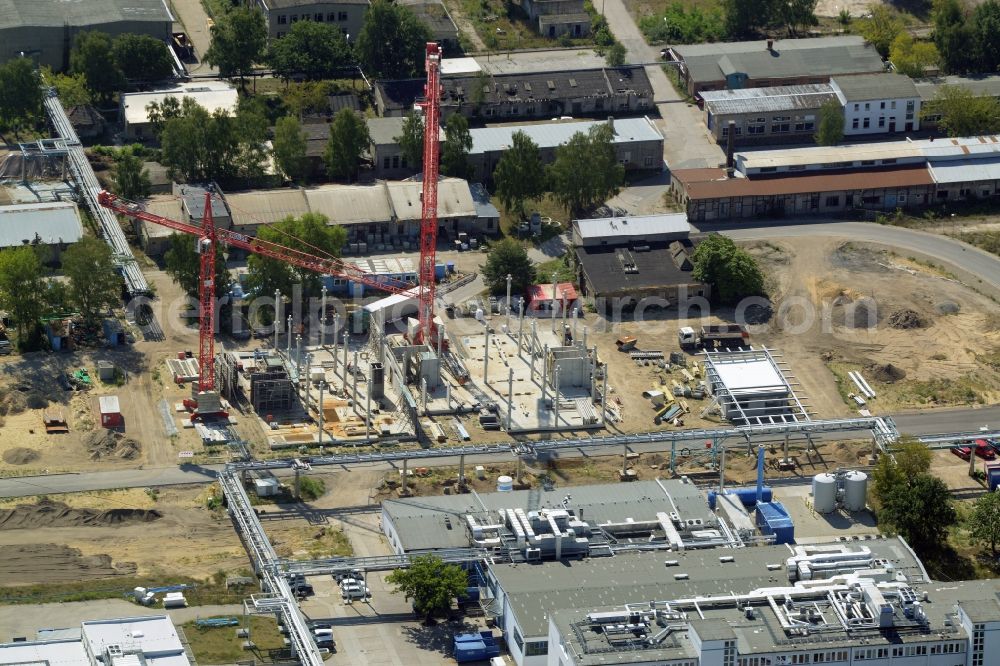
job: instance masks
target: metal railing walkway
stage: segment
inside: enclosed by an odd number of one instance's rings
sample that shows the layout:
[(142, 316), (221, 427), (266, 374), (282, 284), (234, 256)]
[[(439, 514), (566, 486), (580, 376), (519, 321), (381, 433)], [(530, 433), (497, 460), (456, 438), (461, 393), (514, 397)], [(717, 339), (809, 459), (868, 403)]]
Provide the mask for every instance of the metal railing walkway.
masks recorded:
[(69, 167), (75, 181), (91, 212), (100, 225), (104, 239), (111, 248), (116, 263), (120, 268), (125, 279), (127, 290), (131, 296), (145, 295), (149, 293), (149, 286), (137, 263), (114, 213), (100, 205), (97, 198), (101, 188), (86, 156), (78, 136), (53, 89), (48, 89), (45, 101), (45, 107), (56, 132), (64, 142), (67, 149)]

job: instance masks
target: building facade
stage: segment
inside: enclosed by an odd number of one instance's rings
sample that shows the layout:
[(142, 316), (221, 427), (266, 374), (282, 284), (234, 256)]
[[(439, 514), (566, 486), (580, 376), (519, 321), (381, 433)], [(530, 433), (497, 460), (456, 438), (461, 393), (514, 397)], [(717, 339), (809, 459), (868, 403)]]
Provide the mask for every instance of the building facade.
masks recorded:
[(704, 122), (716, 142), (726, 144), (732, 122), (735, 145), (747, 145), (810, 141), (815, 134), (819, 111), (824, 104), (837, 98), (830, 84), (824, 83), (803, 85), (711, 91), (703, 91)]
[(520, 4), (540, 34), (553, 38), (565, 35), (576, 38), (589, 35), (591, 26), (591, 20), (584, 7), (583, 0), (521, 0)]
[(328, 23), (339, 27), (350, 43), (355, 40), (362, 27), (365, 13), (369, 5), (368, 0), (339, 0), (335, 2), (316, 2), (309, 0), (249, 0), (263, 12), (267, 24), (269, 37), (273, 39), (283, 37), (293, 24), (301, 20)]
[(844, 109), (844, 136), (905, 133), (920, 130), (921, 96), (911, 79), (901, 74), (882, 74), (835, 77), (830, 80), (830, 85)]

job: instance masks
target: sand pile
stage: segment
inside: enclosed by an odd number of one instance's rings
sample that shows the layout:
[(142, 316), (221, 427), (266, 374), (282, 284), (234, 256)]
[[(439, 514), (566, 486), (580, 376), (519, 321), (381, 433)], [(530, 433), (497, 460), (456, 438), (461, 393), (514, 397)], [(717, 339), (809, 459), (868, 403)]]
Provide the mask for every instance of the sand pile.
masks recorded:
[(37, 460), (40, 456), (38, 452), (33, 449), (22, 447), (15, 447), (4, 452), (2, 458), (4, 462), (14, 465), (21, 465), (28, 464)]
[(30, 529), (44, 527), (116, 526), (134, 523), (143, 523), (155, 521), (163, 516), (159, 511), (134, 509), (115, 509), (100, 511), (89, 509), (75, 509), (59, 502), (44, 500), (35, 504), (22, 504), (12, 509), (0, 510), (0, 529)]
[(139, 442), (119, 432), (101, 429), (87, 434), (84, 438), (84, 445), (92, 460), (98, 460), (106, 458), (115, 458), (127, 460), (135, 459), (141, 451), (141, 446)]
[(902, 369), (895, 366), (890, 363), (884, 364), (874, 363), (865, 368), (866, 374), (878, 382), (890, 384), (900, 380), (906, 377), (906, 372)]
[(893, 312), (888, 318), (887, 322), (892, 328), (899, 329), (908, 329), (923, 328), (926, 324), (922, 316), (912, 309), (903, 309)]
[(935, 305), (936, 310), (941, 314), (957, 314), (961, 308), (959, 304), (952, 301), (943, 301)]

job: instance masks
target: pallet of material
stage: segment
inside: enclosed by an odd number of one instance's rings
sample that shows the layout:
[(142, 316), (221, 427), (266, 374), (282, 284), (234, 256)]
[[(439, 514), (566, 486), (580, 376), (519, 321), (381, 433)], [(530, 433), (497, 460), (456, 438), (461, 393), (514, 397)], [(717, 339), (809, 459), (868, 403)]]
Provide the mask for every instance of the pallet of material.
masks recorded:
[(43, 412), (43, 421), (46, 433), (51, 434), (69, 433), (69, 428), (62, 410), (57, 408), (47, 409)]

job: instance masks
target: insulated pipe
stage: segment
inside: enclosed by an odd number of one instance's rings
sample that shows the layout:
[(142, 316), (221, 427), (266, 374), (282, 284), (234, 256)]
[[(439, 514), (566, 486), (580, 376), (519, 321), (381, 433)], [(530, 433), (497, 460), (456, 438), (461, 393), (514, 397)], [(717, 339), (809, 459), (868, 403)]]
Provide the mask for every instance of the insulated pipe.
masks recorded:
[(761, 503), (763, 498), (764, 476), (765, 478), (764, 470), (765, 452), (764, 445), (759, 445), (758, 451), (757, 470), (757, 475), (756, 498), (757, 503)]

